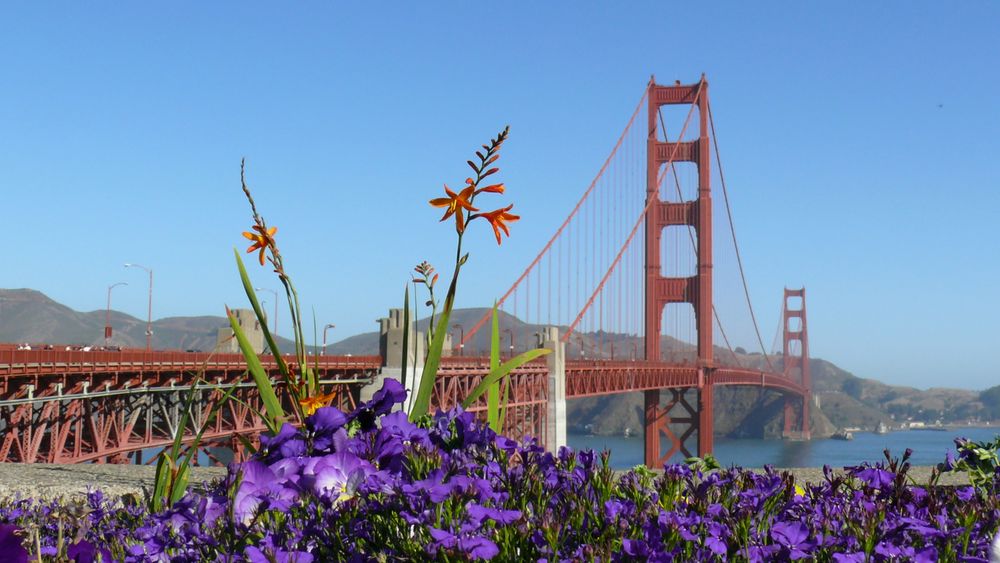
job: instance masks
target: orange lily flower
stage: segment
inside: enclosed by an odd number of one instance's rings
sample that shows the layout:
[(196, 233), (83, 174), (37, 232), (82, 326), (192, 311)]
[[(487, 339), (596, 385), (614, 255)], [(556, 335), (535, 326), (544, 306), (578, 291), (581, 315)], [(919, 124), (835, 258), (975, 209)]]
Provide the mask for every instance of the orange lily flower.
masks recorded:
[(477, 194), (483, 192), (487, 192), (503, 194), (505, 189), (503, 182), (499, 184), (495, 184), (487, 186), (476, 191)]
[(242, 232), (242, 235), (255, 243), (249, 247), (246, 252), (249, 253), (259, 250), (259, 262), (262, 267), (265, 262), (265, 253), (266, 249), (274, 244), (273, 237), (277, 230), (276, 226), (266, 230), (260, 225), (255, 225), (251, 227), (257, 233), (247, 232)]
[(475, 189), (474, 186), (470, 185), (457, 194), (451, 190), (445, 184), (444, 189), (449, 197), (445, 197), (433, 199), (429, 202), (432, 206), (439, 207), (447, 207), (446, 212), (440, 221), (444, 221), (454, 214), (456, 218), (456, 227), (459, 234), (464, 231), (465, 218), (462, 209), (466, 209), (474, 212), (479, 210), (472, 206), (468, 199), (473, 195)]
[(481, 214), (491, 225), (495, 233), (498, 244), (501, 245), (501, 229), (509, 238), (510, 235), (508, 227), (505, 223), (519, 220), (520, 216), (508, 213), (514, 205), (512, 204), (504, 208)]
[(338, 392), (334, 392), (330, 394), (313, 397), (308, 397), (299, 400), (299, 403), (302, 407), (305, 415), (309, 416), (315, 413), (319, 408), (328, 406), (336, 396)]

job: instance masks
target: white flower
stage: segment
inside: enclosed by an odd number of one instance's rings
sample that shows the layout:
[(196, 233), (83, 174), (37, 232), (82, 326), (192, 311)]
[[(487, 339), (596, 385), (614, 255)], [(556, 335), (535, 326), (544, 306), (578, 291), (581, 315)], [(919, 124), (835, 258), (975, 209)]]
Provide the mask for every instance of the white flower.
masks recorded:
[(991, 550), (990, 561), (992, 563), (1000, 563), (1000, 533), (999, 531), (993, 542)]

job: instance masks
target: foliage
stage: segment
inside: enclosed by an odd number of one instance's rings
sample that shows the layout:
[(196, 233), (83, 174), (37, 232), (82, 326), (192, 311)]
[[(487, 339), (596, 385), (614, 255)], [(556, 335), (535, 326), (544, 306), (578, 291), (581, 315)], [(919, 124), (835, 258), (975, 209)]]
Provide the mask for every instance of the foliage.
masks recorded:
[[(454, 217), (457, 237), (454, 269), (441, 314), (435, 326), (436, 301), (434, 297), (434, 289), (438, 276), (431, 265), (424, 261), (414, 269), (422, 276), (412, 281), (426, 285), (429, 295), (426, 305), (433, 308), (429, 327), (430, 341), (418, 387), (409, 410), (410, 420), (417, 420), (428, 414), (431, 397), (443, 349), (444, 341), (457, 290), (460, 271), (470, 257), (462, 251), (463, 238), (468, 225), (473, 221), (480, 218), (491, 224), (498, 244), (502, 242), (501, 232), (509, 236), (508, 223), (518, 221), (520, 217), (510, 213), (513, 204), (488, 212), (480, 212), (474, 205), (477, 196), (483, 193), (504, 194), (505, 186), (501, 183), (485, 185), (485, 179), (500, 171), (494, 164), (499, 158), (499, 152), (509, 133), (508, 126), (477, 153), (478, 163), (472, 160), (466, 161), (476, 176), (465, 179), (466, 186), (458, 194), (445, 185), (446, 197), (429, 200), (432, 206), (446, 209), (441, 221)], [(499, 430), (500, 421), (499, 386), (501, 380), (507, 381), (510, 372), (533, 359), (551, 351), (543, 349), (526, 351), (502, 364), (493, 361), (494, 356), (491, 351), (491, 371), (483, 380), (463, 401), (463, 406), (468, 407), (484, 393), (488, 392), (488, 415), (491, 426)], [(404, 346), (402, 354), (405, 373), (408, 348)], [(497, 338), (497, 325), (493, 322), (493, 341)], [(407, 300), (403, 310), (408, 313), (409, 305)], [(495, 305), (492, 318), (496, 319)]]
[(174, 431), (174, 440), (169, 449), (165, 448), (158, 455), (152, 491), (147, 501), (151, 511), (160, 511), (178, 501), (187, 491), (189, 476), (189, 469), (201, 443), (204, 434), (220, 409), (228, 402), (236, 388), (232, 386), (214, 403), (210, 412), (184, 449), (184, 440), (199, 385), (203, 380), (199, 377), (194, 377), (187, 398), (183, 406), (183, 413)]
[(253, 242), (246, 252), (257, 252), (260, 265), (270, 263), (285, 291), (292, 322), (297, 368), (297, 372), (285, 362), (275, 341), (267, 326), (266, 317), (262, 309), (239, 253), (234, 249), (235, 258), (243, 286), (264, 336), (268, 348), (274, 357), (282, 380), (284, 392), (290, 396), (293, 413), (286, 413), (269, 377), (231, 311), (226, 309), (234, 335), (248, 364), (248, 369), (258, 389), (265, 408), (264, 419), (270, 432), (276, 433), (286, 420), (300, 421), (320, 407), (330, 403), (336, 394), (321, 395), (315, 372), (308, 364), (305, 339), (301, 321), (301, 310), (296, 289), (284, 266), (283, 258), (275, 239), (277, 227), (268, 227), (266, 221), (258, 212), (245, 177), (245, 162), (241, 162), (241, 187), (251, 207), (253, 223), (250, 232), (244, 232), (243, 236)]
[(37, 544), (45, 560), (53, 561), (60, 549), (83, 547), (123, 561), (396, 561), (542, 560), (661, 561), (985, 561), (1000, 520), (1000, 474), (994, 473), (981, 496), (971, 488), (908, 484), (908, 457), (848, 468), (844, 475), (827, 469), (824, 482), (799, 484), (787, 473), (726, 468), (705, 472), (685, 464), (667, 465), (658, 473), (641, 467), (618, 476), (609, 468), (608, 455), (565, 448), (548, 453), (531, 440), (519, 444), (495, 433), (459, 408), (413, 423), (393, 406), (405, 398), (405, 389), (390, 379), (371, 401), (349, 414), (327, 406), (308, 417), (301, 429), (286, 423), (275, 436), (262, 436), (262, 448), (252, 460), (230, 467), (228, 477), (202, 492), (190, 492), (168, 509), (155, 514), (129, 498), (111, 501), (95, 491), (83, 505), (18, 499), (0, 502), (0, 559), (26, 555)]
[(956, 438), (955, 443), (959, 455), (957, 459), (949, 451), (944, 463), (939, 465), (939, 469), (943, 471), (955, 471), (967, 473), (971, 484), (984, 494), (990, 494), (991, 487), (995, 487), (995, 480), (1000, 471), (1000, 434), (991, 442), (981, 442), (971, 441), (964, 438)]

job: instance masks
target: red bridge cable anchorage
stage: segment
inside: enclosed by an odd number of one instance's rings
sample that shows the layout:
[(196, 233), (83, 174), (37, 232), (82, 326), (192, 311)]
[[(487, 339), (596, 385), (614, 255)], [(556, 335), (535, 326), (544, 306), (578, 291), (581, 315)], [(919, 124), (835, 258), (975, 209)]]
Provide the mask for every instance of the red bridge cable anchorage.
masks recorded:
[(722, 166), (711, 109), (709, 105), (708, 112), (709, 122), (711, 127), (713, 144), (715, 152), (717, 165), (719, 171), (720, 181), (723, 191), (725, 205), (733, 243), (746, 300), (753, 324), (758, 342), (770, 370), (774, 373), (774, 368), (766, 352), (754, 311), (750, 297), (736, 235)]
[[(564, 342), (568, 340), (583, 316), (593, 302), (595, 297), (602, 289), (608, 278), (619, 262), (625, 250), (631, 242), (643, 221), (655, 202), (659, 201), (659, 196), (649, 198), (642, 212), (632, 228), (628, 237), (596, 288), (585, 305), (572, 324), (568, 327), (567, 332), (562, 338)], [(704, 82), (700, 82), (699, 86), (680, 133), (679, 139), (683, 137), (691, 120), (694, 109), (697, 105), (703, 90)], [(676, 143), (671, 151), (671, 155), (666, 164), (668, 168), (672, 165), (681, 143)], [(657, 187), (661, 184), (665, 173), (658, 178)]]
[[(737, 365), (743, 367), (730, 343), (727, 336), (722, 322), (714, 303), (712, 307), (713, 316), (725, 343)], [(685, 201), (677, 174), (675, 165), (671, 162), (670, 166), (674, 179), (675, 189), (679, 203)], [(697, 253), (697, 244), (694, 235), (694, 230), (691, 225), (687, 225), (687, 230), (692, 250), (696, 256)], [(658, 114), (661, 130), (665, 139), (667, 139), (667, 131), (661, 107), (658, 111)], [(709, 114), (711, 112), (709, 103)], [(715, 156), (719, 157), (717, 151)], [(714, 139), (714, 129), (713, 131), (713, 141)], [(683, 140), (679, 137), (678, 141)]]
[[(611, 152), (598, 172), (596, 176), (568, 216), (535, 258), (528, 266), (507, 292), (497, 301), (498, 305), (503, 303), (516, 289), (518, 285), (528, 274), (533, 267), (537, 264), (570, 222), (591, 193), (620, 147), (626, 135), (634, 123), (635, 119), (647, 98), (649, 90), (647, 85), (641, 98), (629, 120), (625, 128)], [(486, 313), (466, 334), (463, 343), (468, 342), (481, 327), (488, 321), (490, 314)]]

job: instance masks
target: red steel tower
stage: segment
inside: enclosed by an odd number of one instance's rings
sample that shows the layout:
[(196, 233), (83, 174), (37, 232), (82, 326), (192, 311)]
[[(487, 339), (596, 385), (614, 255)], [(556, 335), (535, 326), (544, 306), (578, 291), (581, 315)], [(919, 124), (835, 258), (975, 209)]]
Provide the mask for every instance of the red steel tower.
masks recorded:
[[(697, 430), (699, 457), (713, 450), (713, 390), (711, 372), (713, 364), (712, 287), (712, 211), (710, 187), (710, 151), (708, 121), (708, 84), (703, 75), (697, 84), (665, 86), (650, 82), (648, 96), (647, 197), (648, 210), (645, 225), (645, 356), (648, 361), (661, 361), (660, 338), (663, 311), (668, 303), (690, 303), (695, 310), (699, 375), (697, 404), (693, 407), (685, 400), (684, 390), (670, 389), (671, 399), (661, 407), (661, 390), (645, 391), (645, 462), (648, 467), (658, 466), (678, 451), (690, 455), (683, 442)], [(661, 266), (661, 237), (665, 228), (674, 225), (693, 227), (697, 237), (697, 270), (694, 276), (684, 278), (663, 276)], [(675, 203), (662, 201), (659, 195), (659, 180), (662, 167), (677, 162), (692, 162), (698, 167), (698, 196), (696, 200)], [(696, 105), (699, 132), (697, 140), (671, 142), (657, 137), (657, 123), (660, 107), (666, 105)], [(661, 457), (660, 444), (664, 435), (672, 442), (669, 451)], [(687, 425), (678, 436), (671, 430), (670, 423)], [(685, 126), (693, 127), (693, 121)]]
[[(786, 376), (794, 380), (797, 372), (804, 390), (799, 418), (796, 421), (794, 399), (786, 394), (784, 408), (784, 436), (805, 439), (810, 439), (809, 415), (811, 396), (811, 380), (810, 376), (805, 296), (805, 287), (797, 290), (784, 289), (783, 324), (783, 369)], [(801, 298), (800, 309), (790, 309), (790, 300), (794, 298)], [(799, 342), (800, 355), (792, 355), (794, 342)], [(798, 319), (797, 327), (792, 327), (792, 319)]]

